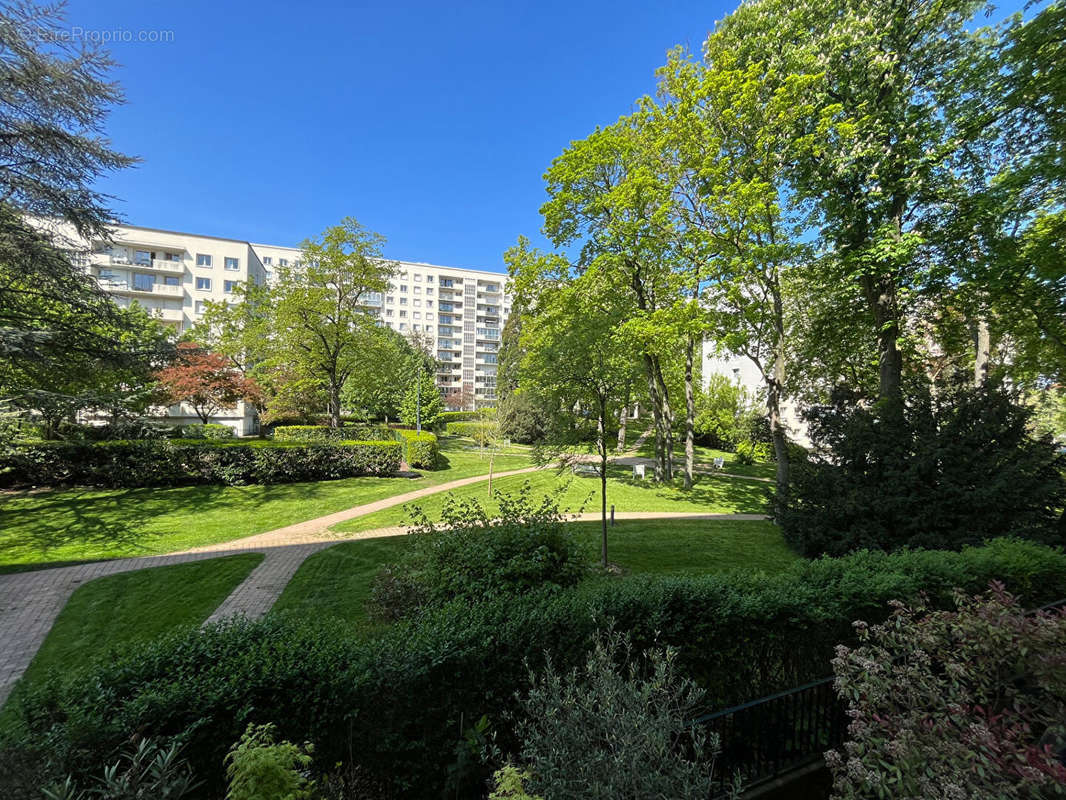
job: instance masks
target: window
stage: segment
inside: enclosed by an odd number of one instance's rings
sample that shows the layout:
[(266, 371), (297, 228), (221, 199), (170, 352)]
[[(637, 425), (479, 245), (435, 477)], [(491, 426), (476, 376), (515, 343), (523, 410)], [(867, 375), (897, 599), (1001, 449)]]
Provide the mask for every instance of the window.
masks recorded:
[(196, 253), (196, 265), (199, 267), (212, 267), (212, 255), (207, 254)]
[(224, 292), (229, 293), (233, 293), (239, 281), (227, 280), (224, 283)]
[(231, 271), (239, 271), (239, 259), (231, 257), (224, 257), (224, 269)]
[(172, 286), (179, 286), (181, 282), (180, 278), (176, 276), (165, 276), (164, 281), (165, 285)]
[(435, 293), (433, 287), (427, 287), (426, 290), (426, 295), (431, 296)]
[(426, 313), (425, 317), (427, 321), (428, 320), (433, 320), (434, 316), (432, 313)]
[(388, 317), (392, 317), (394, 313), (393, 309), (386, 309), (385, 313), (387, 318)]
[(406, 293), (408, 289), (408, 285), (400, 285), (400, 292), (402, 293)]
[(132, 275), (133, 283), (133, 289), (140, 291), (152, 291), (154, 287), (154, 276), (145, 274), (135, 273)]
[(421, 319), (421, 315), (420, 312), (415, 311), (412, 315), (414, 319)]
[(389, 304), (394, 304), (395, 302), (395, 298), (390, 295), (386, 297), (386, 303)]
[(285, 258), (279, 258), (279, 266), (285, 267), (288, 266), (288, 260)]
[(211, 278), (197, 277), (196, 280), (196, 289), (198, 290), (209, 291), (211, 288)]
[(151, 255), (148, 251), (140, 250), (134, 250), (134, 264), (149, 265), (151, 262)]
[(414, 301), (414, 306), (417, 307), (421, 307), (421, 300), (416, 298)]
[(420, 327), (422, 327), (418, 324), (413, 324), (412, 327), (413, 331), (417, 332), (420, 331)]
[(418, 286), (414, 287), (414, 294), (421, 294), (421, 287), (416, 287)]
[(205, 310), (205, 302), (201, 300), (197, 300), (195, 303), (195, 312), (198, 314), (203, 314)]
[[(422, 276), (416, 273), (413, 277), (415, 282), (421, 282), (422, 280)], [(415, 290), (416, 292), (420, 291), (420, 290), (417, 286)]]
[(398, 329), (402, 331), (407, 329), (407, 327), (406, 323), (399, 323)]
[[(426, 275), (426, 282), (429, 283), (433, 283), (434, 281), (434, 276), (432, 275)], [(430, 291), (432, 290), (426, 290), (428, 291), (426, 292)]]
[(426, 302), (426, 308), (433, 308), (433, 305), (434, 301), (432, 300), (427, 299)]
[(271, 266), (272, 264), (272, 258), (268, 256), (267, 256), (262, 259), (262, 263), (266, 266)]
[(405, 297), (401, 297), (400, 300), (400, 305), (407, 305), (409, 300)]
[(399, 310), (399, 317), (402, 318), (406, 318), (407, 316), (407, 311), (403, 310)]

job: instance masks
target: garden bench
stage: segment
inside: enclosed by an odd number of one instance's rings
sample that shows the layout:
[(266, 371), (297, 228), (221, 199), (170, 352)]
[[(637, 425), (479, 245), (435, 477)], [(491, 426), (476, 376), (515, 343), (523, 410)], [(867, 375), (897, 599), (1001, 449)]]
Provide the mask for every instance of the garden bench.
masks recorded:
[(722, 470), (724, 467), (724, 457), (717, 457), (713, 459), (712, 465), (713, 469), (718, 470)]
[(580, 476), (587, 476), (600, 477), (599, 469), (597, 466), (590, 464), (580, 464), (573, 467), (573, 474)]

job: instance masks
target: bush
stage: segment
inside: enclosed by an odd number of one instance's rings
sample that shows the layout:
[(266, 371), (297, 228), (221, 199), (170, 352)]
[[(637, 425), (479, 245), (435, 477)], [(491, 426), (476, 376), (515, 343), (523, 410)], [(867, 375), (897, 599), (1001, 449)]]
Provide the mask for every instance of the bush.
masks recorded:
[(492, 413), (494, 409), (480, 409), (476, 411), (445, 411), (440, 413), (437, 418), (437, 424), (446, 424), (452, 422), (456, 422), (475, 421), (483, 418), (488, 414)]
[(290, 425), (274, 427), (272, 436), (275, 441), (326, 443), (344, 441), (376, 441), (391, 438), (386, 426), (367, 424), (351, 424), (347, 423), (338, 428), (334, 428), (324, 425)]
[(352, 442), (340, 444), (287, 444), (256, 441), (139, 440), (106, 442), (42, 442), (16, 445), (0, 455), (0, 484), (48, 486), (65, 485), (84, 485), (114, 488), (203, 484), (264, 484), (344, 478), (362, 475), (389, 475), (399, 470), (400, 446), (393, 442)]
[(373, 582), (369, 611), (378, 620), (393, 621), (459, 598), (477, 602), (497, 596), (514, 596), (548, 588), (557, 589), (575, 585), (587, 572), (589, 562), (566, 524), (555, 497), (549, 496), (534, 504), (528, 482), (517, 493), (496, 495), (499, 510), (491, 517), (476, 498), (446, 497), (439, 524), (432, 523), (417, 506), (403, 556), (397, 564), (386, 567)]
[(500, 403), (499, 422), (502, 435), (512, 441), (524, 444), (533, 444), (543, 439), (550, 424), (547, 412), (541, 405), (537, 403), (529, 392), (520, 390), (511, 393)]
[(450, 422), (445, 426), (447, 434), (455, 436), (462, 436), (476, 439), (485, 435), (485, 432), (492, 427), (490, 423), (474, 421), (476, 422)]
[(957, 612), (931, 611), (919, 603), (912, 608), (900, 603), (887, 623), (871, 627), (857, 622), (859, 647), (841, 647), (833, 662), (837, 691), (848, 706), (849, 738), (841, 751), (826, 754), (834, 778), (834, 797), (843, 800), (881, 796), (943, 799), (978, 797), (1021, 798), (1066, 796), (1066, 770), (1051, 742), (1062, 748), (1066, 715), (1066, 682), (1063, 669), (1066, 646), (1066, 614), (1027, 614), (1014, 597), (995, 584), (983, 597), (956, 596)]
[(307, 773), (312, 761), (310, 745), (298, 746), (287, 741), (275, 742), (275, 726), (271, 724), (257, 725), (251, 722), (239, 741), (233, 746), (226, 758), (226, 773), (229, 786), (225, 800), (311, 800), (314, 796), (314, 782), (309, 780)]
[(554, 800), (614, 800), (618, 798), (710, 798), (713, 792), (712, 773), (718, 742), (699, 725), (690, 725), (704, 693), (679, 671), (676, 649), (653, 650), (638, 660), (626, 638), (609, 634), (595, 637), (585, 665), (563, 674), (549, 661), (522, 701), (517, 734), (521, 741), (520, 758), (531, 774), (531, 790)]
[(432, 433), (428, 431), (417, 432), (411, 429), (393, 429), (393, 434), (398, 441), (402, 443), (404, 451), (404, 460), (409, 467), (423, 469), (434, 469), (439, 465), (440, 457), (437, 437)]
[(235, 438), (235, 433), (234, 429), (228, 426), (220, 424), (207, 424), (203, 425), (203, 438), (216, 440), (221, 439), (230, 439)]
[(955, 548), (1007, 533), (1059, 544), (1061, 508), (1066, 504), (1066, 484), (1062, 472), (1064, 461), (1049, 439), (1033, 439), (1027, 431), (1031, 410), (1019, 405), (1002, 389), (992, 386), (981, 389), (958, 386), (931, 396), (927, 390), (918, 391), (904, 408), (863, 408), (849, 394), (837, 393), (831, 406), (812, 409), (808, 414), (810, 434), (818, 452), (811, 458), (794, 466), (789, 496), (776, 504), (775, 514), (789, 543), (807, 555), (842, 554), (858, 548), (896, 549), (903, 546)]
[(164, 798), (174, 800), (189, 797), (198, 785), (187, 762), (180, 757), (180, 747), (176, 742), (167, 747), (148, 738), (143, 738), (120, 755), (118, 761), (103, 770), (103, 777), (96, 780), (96, 785), (82, 791), (71, 776), (63, 782), (43, 789), (42, 793), (47, 800), (88, 800), (93, 797), (102, 800), (133, 800), (141, 798)]
[(349, 621), (273, 615), (258, 623), (239, 621), (171, 632), (146, 645), (133, 646), (86, 669), (68, 666), (52, 680), (18, 688), (8, 704), (27, 743), (47, 742), (60, 774), (93, 775), (133, 730), (164, 737), (187, 732), (186, 757), (216, 795), (222, 793), (222, 759), (250, 722), (277, 724), (280, 739), (312, 742), (317, 770), (331, 770), (341, 761), (373, 782), (388, 783), (398, 796), (438, 798), (454, 756), (459, 723), (489, 715), (503, 752), (515, 752), (520, 744), (502, 721), (519, 710), (514, 695), (530, 687), (529, 671), (542, 669), (548, 651), (558, 671), (584, 665), (598, 631), (609, 623), (629, 637), (635, 650), (675, 646), (680, 670), (706, 690), (707, 709), (724, 707), (826, 675), (837, 643), (855, 641), (851, 620), (882, 621), (890, 599), (912, 599), (925, 588), (932, 608), (950, 608), (954, 586), (973, 593), (999, 577), (1031, 607), (1066, 596), (1066, 553), (1029, 542), (1002, 539), (988, 546), (953, 552), (858, 553), (844, 558), (818, 560), (781, 575), (742, 572), (709, 576), (601, 578), (567, 589), (500, 597), (474, 605), (459, 600), (371, 635), (355, 630)]
[(772, 451), (769, 445), (763, 442), (742, 441), (737, 445), (735, 454), (737, 463), (747, 465), (768, 463), (772, 461)]

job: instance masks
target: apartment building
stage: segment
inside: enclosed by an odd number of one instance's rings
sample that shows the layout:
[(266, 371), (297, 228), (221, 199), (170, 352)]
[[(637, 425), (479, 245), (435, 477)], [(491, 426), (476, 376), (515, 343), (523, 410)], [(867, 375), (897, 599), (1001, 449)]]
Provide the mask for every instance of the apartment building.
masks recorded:
[[(277, 268), (298, 264), (302, 252), (296, 248), (129, 225), (115, 225), (110, 241), (83, 242), (69, 229), (42, 222), (73, 252), (75, 258), (122, 307), (137, 303), (162, 322), (183, 333), (202, 317), (207, 301), (228, 301), (237, 286), (246, 282), (269, 283)], [(437, 381), (452, 409), (492, 406), (496, 400), (497, 357), (503, 325), (511, 309), (505, 275), (495, 272), (398, 261), (398, 270), (385, 293), (366, 296), (366, 310), (383, 324), (403, 334), (418, 334), (440, 362)], [(216, 421), (233, 426), (239, 434), (253, 433), (256, 423), (252, 410), (241, 407)], [(168, 416), (195, 422), (190, 409), (175, 407), (168, 410)]]

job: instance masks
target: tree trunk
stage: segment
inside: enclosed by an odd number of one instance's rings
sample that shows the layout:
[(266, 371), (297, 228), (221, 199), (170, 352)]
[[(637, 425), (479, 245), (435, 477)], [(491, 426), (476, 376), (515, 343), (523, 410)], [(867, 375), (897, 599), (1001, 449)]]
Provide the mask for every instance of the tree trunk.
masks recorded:
[(626, 445), (627, 424), (629, 411), (628, 404), (628, 394), (627, 401), (623, 406), (619, 414), (619, 427), (617, 439), (616, 450), (619, 453), (624, 452)]
[(774, 333), (775, 337), (774, 356), (772, 379), (768, 381), (768, 392), (767, 401), (771, 433), (776, 458), (776, 487), (779, 500), (783, 500), (789, 491), (790, 468), (787, 444), (780, 408), (784, 391), (786, 358), (784, 313), (779, 281), (775, 272), (773, 283)]
[(341, 387), (335, 379), (330, 381), (330, 389), (328, 410), (330, 421), (330, 426), (334, 429), (339, 429), (341, 422), (341, 404), (340, 395)]
[(987, 382), (988, 378), (990, 355), (990, 333), (987, 319), (982, 315), (977, 322), (974, 374), (974, 386), (979, 388)]
[(658, 359), (654, 358), (656, 380), (659, 400), (661, 407), (661, 417), (663, 429), (664, 444), (663, 463), (663, 479), (670, 482), (673, 478), (673, 425), (674, 419), (673, 412), (669, 399), (669, 394)]
[(655, 480), (661, 482), (664, 476), (663, 467), (665, 444), (663, 433), (662, 414), (652, 357), (646, 354), (644, 358), (648, 388), (655, 432)]
[(607, 456), (606, 429), (607, 417), (606, 398), (601, 395), (599, 402), (598, 437), (598, 446), (600, 458), (601, 506), (601, 522), (602, 534), (601, 547), (602, 566), (605, 571), (608, 565), (608, 540), (607, 517), (607, 479), (606, 475), (607, 463)]
[(695, 337), (689, 334), (686, 344), (684, 386), (686, 405), (685, 430), (685, 450), (684, 489), (690, 489), (693, 484), (694, 456), (694, 425), (695, 409), (693, 385), (693, 367), (695, 344)]
[(902, 358), (898, 346), (900, 332), (896, 298), (896, 288), (891, 278), (863, 276), (862, 285), (876, 325), (879, 367), (879, 400), (897, 402), (901, 400), (902, 388)]

